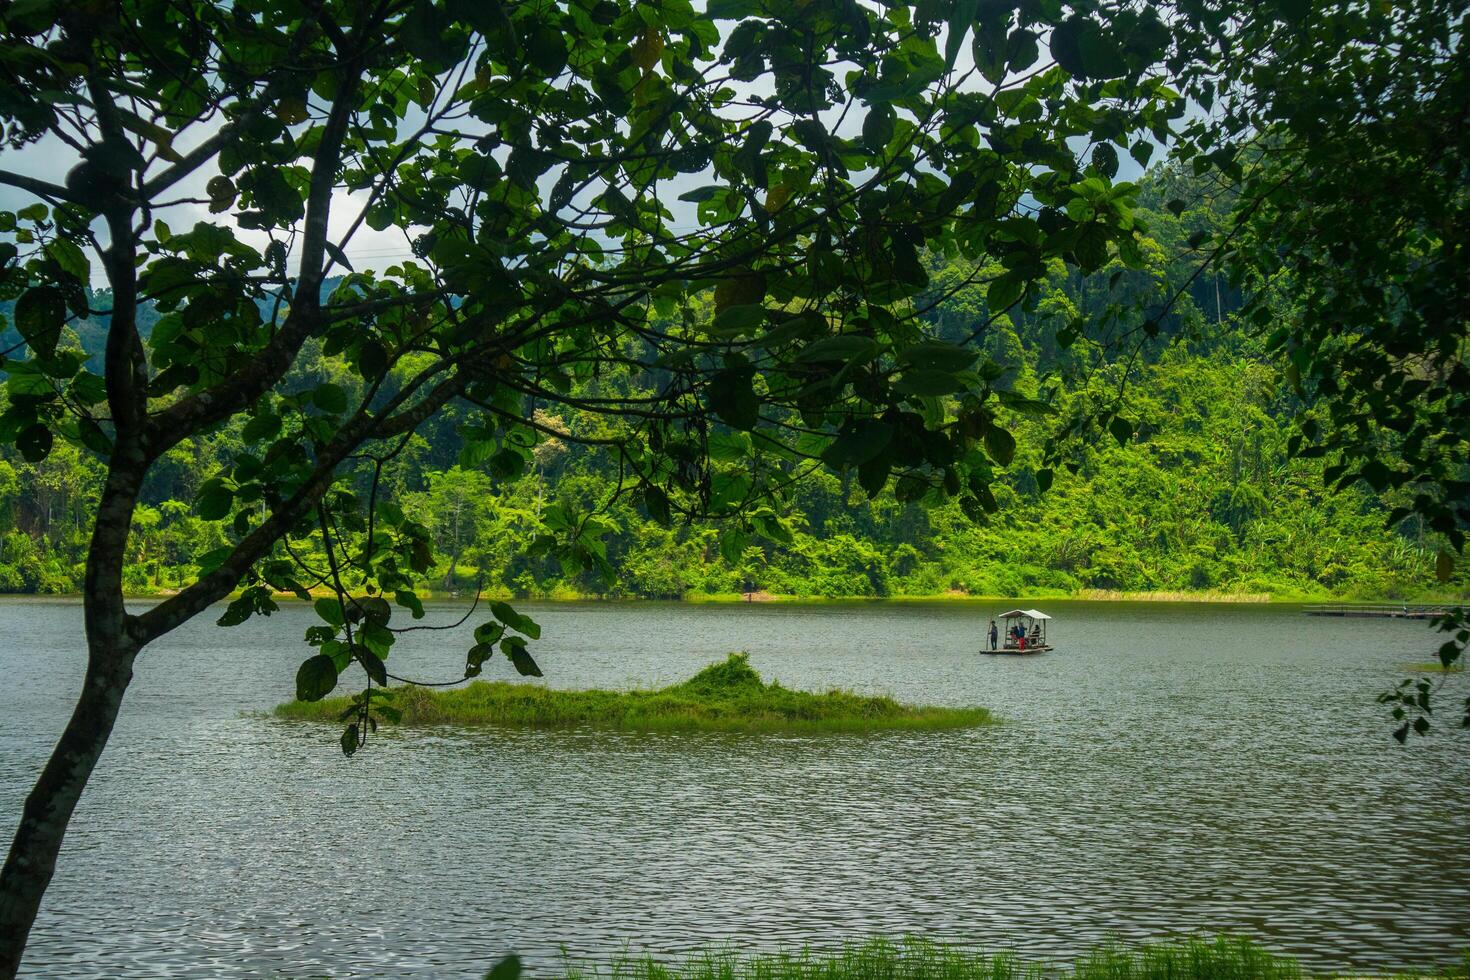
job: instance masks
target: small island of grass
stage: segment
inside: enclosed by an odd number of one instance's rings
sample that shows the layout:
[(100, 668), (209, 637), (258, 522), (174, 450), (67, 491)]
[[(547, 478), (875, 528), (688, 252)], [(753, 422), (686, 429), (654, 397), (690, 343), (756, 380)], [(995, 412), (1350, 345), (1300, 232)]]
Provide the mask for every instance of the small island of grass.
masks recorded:
[[(394, 706), (402, 712), (402, 726), (456, 725), (543, 728), (593, 727), (629, 731), (672, 732), (694, 731), (810, 733), (956, 729), (993, 724), (996, 720), (987, 709), (908, 706), (884, 696), (868, 696), (841, 690), (816, 693), (788, 689), (775, 682), (767, 683), (749, 666), (746, 654), (731, 654), (726, 661), (708, 666), (686, 682), (655, 690), (610, 691), (602, 690), (565, 691), (524, 684), (479, 681), (462, 688), (440, 691), (412, 686), (392, 688)], [(275, 709), (280, 718), (334, 723), (350, 704), (346, 697), (313, 702), (288, 702)]]

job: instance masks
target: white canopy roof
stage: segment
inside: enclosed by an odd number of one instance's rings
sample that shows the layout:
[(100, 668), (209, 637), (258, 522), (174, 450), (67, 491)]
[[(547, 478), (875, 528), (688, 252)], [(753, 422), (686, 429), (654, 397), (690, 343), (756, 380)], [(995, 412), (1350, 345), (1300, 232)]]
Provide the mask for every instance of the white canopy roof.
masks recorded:
[(1003, 619), (1027, 617), (1038, 620), (1048, 620), (1053, 617), (1034, 609), (1027, 610), (1021, 609), (1017, 609), (1000, 614)]

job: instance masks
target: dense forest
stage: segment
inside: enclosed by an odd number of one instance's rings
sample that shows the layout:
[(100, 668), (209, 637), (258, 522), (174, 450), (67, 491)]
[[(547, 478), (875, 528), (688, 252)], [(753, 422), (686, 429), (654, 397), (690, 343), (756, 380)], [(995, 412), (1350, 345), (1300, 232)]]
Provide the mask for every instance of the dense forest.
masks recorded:
[[(379, 493), (428, 526), (441, 560), (421, 584), (425, 591), (485, 591), (513, 595), (691, 597), (752, 592), (813, 597), (1181, 591), (1309, 596), (1410, 597), (1434, 588), (1435, 543), (1413, 516), (1391, 531), (1384, 522), (1392, 503), (1361, 485), (1324, 492), (1320, 461), (1288, 458), (1289, 416), (1299, 407), (1265, 356), (1261, 329), (1237, 322), (1240, 296), (1218, 275), (1199, 276), (1191, 238), (1217, 221), (1222, 204), (1176, 170), (1155, 170), (1140, 182), (1137, 201), (1148, 265), (1140, 273), (1115, 262), (1086, 277), (1058, 265), (1035, 312), (992, 316), (986, 305), (986, 270), (931, 254), (926, 316), (942, 338), (965, 342), (979, 323), (987, 368), (1010, 373), (1017, 390), (1034, 397), (1012, 421), (1020, 447), (995, 490), (995, 513), (965, 513), (957, 502), (901, 501), (889, 489), (869, 497), (856, 473), (811, 472), (745, 530), (689, 521), (665, 528), (621, 488), (613, 454), (551, 436), (536, 445), (525, 468), (465, 447), (461, 417), (449, 411), (410, 441)], [(79, 590), (90, 518), (105, 469), (85, 450), (61, 441), (44, 461), (29, 463), (9, 444), (0, 456), (0, 592), (67, 593)], [(196, 561), (227, 542), (225, 525), (198, 514), (201, 491), (240, 451), (239, 431), (227, 429), (173, 448), (154, 475), (137, 514), (126, 587), (139, 594), (177, 589), (197, 575)], [(564, 569), (529, 546), (546, 521), (599, 521), (608, 574)], [(1074, 435), (1064, 443), (1065, 466), (1045, 467), (1041, 449), (1083, 405), (1117, 404), (1117, 420), (1108, 432)], [(350, 376), (318, 351), (295, 380), (302, 390), (335, 381), (350, 389)], [(750, 448), (750, 434), (723, 432), (713, 437), (719, 460), (738, 469)], [(106, 323), (82, 322), (69, 338), (87, 357), (98, 358)], [(581, 432), (590, 423), (571, 412), (558, 416), (531, 407), (546, 431)], [(1152, 308), (1160, 326), (1155, 336), (1129, 344), (1126, 326)], [(627, 390), (641, 381), (612, 370), (587, 386)], [(173, 321), (150, 309), (140, 323), (145, 335)], [(1161, 316), (1157, 304), (1178, 294)]]

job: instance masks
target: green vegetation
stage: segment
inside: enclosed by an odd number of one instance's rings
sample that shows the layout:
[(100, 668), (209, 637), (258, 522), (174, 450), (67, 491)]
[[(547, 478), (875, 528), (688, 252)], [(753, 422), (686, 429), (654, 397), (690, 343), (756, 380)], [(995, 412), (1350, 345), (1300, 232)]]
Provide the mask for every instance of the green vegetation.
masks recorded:
[[(688, 681), (658, 690), (610, 691), (560, 691), (532, 685), (477, 681), (464, 688), (440, 691), (411, 686), (392, 688), (390, 705), (402, 725), (487, 725), (541, 728), (592, 727), (651, 732), (695, 731), (800, 733), (954, 729), (992, 724), (996, 720), (983, 708), (910, 707), (887, 697), (872, 697), (839, 690), (818, 694), (787, 689), (775, 682), (766, 683), (748, 663), (746, 654), (731, 654), (726, 661), (708, 666)], [(276, 708), (276, 715), (289, 719), (334, 722), (353, 705), (346, 697), (311, 702), (291, 701)]]
[[(1037, 308), (997, 315), (982, 346), (985, 358), (1021, 392), (1047, 403), (1046, 410), (1000, 412), (1016, 441), (990, 487), (998, 512), (978, 515), (960, 499), (901, 499), (897, 486), (865, 487), (857, 472), (813, 472), (748, 523), (667, 522), (640, 497), (619, 492), (620, 455), (604, 446), (583, 444), (613, 434), (607, 422), (575, 407), (537, 408), (535, 418), (547, 431), (513, 475), (467, 440), (475, 412), (452, 404), (421, 428), (376, 487), (380, 502), (416, 516), (433, 546), (433, 566), (406, 576), (418, 593), (472, 592), (477, 582), (503, 596), (695, 598), (757, 592), (809, 598), (969, 595), (1113, 595), (1118, 593), (1411, 599), (1464, 594), (1464, 582), (1439, 583), (1434, 568), (1444, 539), (1414, 515), (1388, 530), (1384, 521), (1408, 494), (1358, 485), (1333, 493), (1323, 487), (1323, 461), (1289, 453), (1298, 398), (1269, 362), (1254, 329), (1234, 316), (1241, 297), (1221, 280), (1190, 287), (1163, 326), (1167, 333), (1127, 364), (1114, 361), (1099, 342), (1061, 350), (1055, 336), (1068, 317), (1101, 322), (1118, 300), (1113, 277), (1137, 292), (1182, 286), (1191, 280), (1189, 234), (1226, 220), (1209, 200), (1177, 217), (1164, 204), (1171, 194), (1201, 197), (1202, 189), (1165, 167), (1142, 180), (1135, 212), (1150, 265), (1140, 273), (1115, 263), (1084, 277), (1058, 264), (1040, 284)], [(89, 526), (106, 467), (84, 450), (63, 441), (43, 460), (27, 461), (16, 447), (0, 447), (0, 591), (66, 593), (81, 589)], [(250, 454), (248, 419), (184, 441), (164, 455), (142, 491), (123, 570), (124, 584), (134, 594), (174, 592), (198, 580), (197, 558), (229, 545), (230, 528), (198, 510), (212, 477)], [(991, 316), (984, 284), (994, 265), (928, 256), (923, 320), (936, 337), (960, 344), (976, 317)], [(1061, 464), (1046, 458), (1048, 440), (1064, 419), (1082, 417), (1122, 389), (1130, 428), (1071, 443)], [(748, 487), (759, 454), (750, 434), (725, 431), (710, 438), (712, 489)], [(530, 546), (550, 528), (580, 521), (596, 529), (604, 567), (570, 565)], [(331, 382), (355, 398), (365, 389), (339, 362), (312, 348), (298, 365), (299, 384)], [(589, 398), (639, 390), (635, 371), (610, 365), (597, 378), (574, 384), (573, 395)], [(318, 569), (325, 561), (319, 534), (295, 542), (294, 551)], [(95, 359), (102, 334), (81, 324), (77, 343)], [(158, 313), (149, 308), (142, 331), (149, 337)]]
[(1412, 663), (1405, 665), (1405, 669), (1419, 673), (1429, 673), (1460, 672), (1466, 670), (1465, 662), (1458, 660), (1447, 665), (1437, 661)]
[[(565, 980), (1044, 980), (1298, 980), (1312, 975), (1291, 958), (1275, 955), (1246, 939), (1222, 937), (1211, 939), (1199, 938), (1133, 947), (1115, 945), (1098, 949), (1070, 964), (1029, 962), (1009, 953), (987, 953), (910, 938), (897, 942), (878, 940), (845, 946), (837, 952), (821, 953), (806, 950), (794, 953), (742, 954), (731, 948), (699, 953), (676, 963), (647, 958), (624, 958), (605, 965), (566, 964)], [(1469, 956), (1461, 966), (1450, 970), (1397, 976), (1470, 977)]]

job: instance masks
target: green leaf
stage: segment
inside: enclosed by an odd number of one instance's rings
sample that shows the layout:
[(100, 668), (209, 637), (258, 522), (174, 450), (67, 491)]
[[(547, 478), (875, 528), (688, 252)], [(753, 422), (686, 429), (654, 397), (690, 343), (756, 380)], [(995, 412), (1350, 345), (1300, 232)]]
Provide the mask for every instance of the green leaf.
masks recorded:
[(347, 407), (348, 401), (346, 392), (341, 386), (334, 383), (327, 382), (319, 385), (314, 389), (311, 396), (314, 404), (325, 412), (335, 414), (344, 411)]
[(66, 273), (84, 285), (90, 282), (90, 263), (85, 253), (75, 244), (69, 240), (58, 238), (50, 242), (45, 249), (47, 255)]
[(734, 156), (734, 161), (738, 169), (748, 177), (755, 186), (763, 188), (766, 186), (766, 171), (762, 152), (773, 131), (773, 126), (769, 121), (762, 119), (750, 125), (746, 131), (746, 140)]
[(1039, 56), (1038, 36), (1030, 30), (1019, 29), (1011, 33), (1007, 41), (1008, 70), (1013, 73), (1023, 71), (1036, 62)]
[(538, 624), (529, 617), (517, 612), (508, 604), (502, 601), (495, 601), (490, 604), (491, 614), (507, 626), (524, 634), (532, 639), (541, 639), (541, 629)]
[(728, 463), (741, 461), (751, 456), (753, 447), (752, 439), (747, 433), (741, 432), (728, 433), (724, 432), (717, 432), (710, 435), (708, 442), (709, 457), (715, 461)]
[(77, 420), (77, 438), (83, 446), (102, 458), (110, 458), (115, 448), (112, 441), (99, 425), (95, 421), (88, 419)]
[(709, 507), (716, 512), (737, 508), (749, 497), (752, 486), (749, 476), (742, 471), (720, 470), (712, 474), (710, 482)]
[(247, 442), (254, 443), (274, 439), (280, 432), (282, 425), (282, 417), (267, 411), (249, 418), (241, 430), (241, 437)]
[(1024, 291), (1026, 282), (1025, 278), (1013, 272), (1008, 272), (995, 280), (988, 286), (986, 302), (993, 315), (1004, 312), (1020, 299)]
[(643, 488), (642, 494), (645, 508), (651, 519), (663, 527), (669, 527), (672, 523), (671, 503), (667, 494), (659, 488), (650, 485)]
[(340, 739), (340, 744), (343, 754), (348, 757), (354, 756), (359, 747), (359, 730), (356, 722), (347, 726)]
[(1003, 466), (1009, 465), (1013, 460), (1016, 449), (1016, 441), (1009, 431), (992, 423), (986, 429), (984, 435), (985, 446), (988, 454), (998, 463)]
[(966, 385), (952, 373), (946, 371), (930, 369), (905, 370), (901, 379), (894, 384), (894, 390), (902, 394), (920, 396), (940, 396), (965, 390)]
[(748, 540), (745, 532), (738, 528), (730, 528), (721, 535), (719, 545), (720, 554), (728, 566), (734, 567), (740, 564)]
[(858, 466), (858, 480), (860, 485), (870, 498), (875, 498), (879, 495), (886, 484), (892, 469), (892, 453), (884, 452)]
[(16, 437), (16, 444), (26, 462), (36, 463), (45, 459), (53, 448), (54, 437), (50, 428), (39, 423), (24, 428)]
[(878, 104), (870, 107), (862, 127), (862, 142), (872, 152), (879, 152), (885, 148), (893, 138), (895, 131), (896, 114), (892, 107), (886, 104)]
[(976, 14), (978, 0), (952, 0), (951, 13), (948, 21), (945, 51), (945, 71), (953, 69)]
[(1050, 468), (1044, 468), (1036, 471), (1036, 477), (1038, 488), (1042, 493), (1049, 491), (1054, 481), (1054, 471)]
[(195, 561), (196, 566), (202, 574), (206, 574), (216, 569), (232, 554), (234, 549), (227, 545), (212, 550), (198, 557)]
[(952, 373), (967, 370), (973, 365), (978, 353), (950, 343), (939, 341), (925, 341), (904, 349), (899, 356), (900, 363), (919, 369), (943, 371)]
[[(40, 368), (39, 362), (31, 361), (7, 362), (4, 369), (9, 373), (5, 383), (7, 391), (13, 398), (18, 396), (43, 400), (48, 400), (55, 397), (54, 383)], [(29, 415), (34, 418), (34, 411)]]
[(1075, 78), (1086, 79), (1086, 71), (1081, 52), (1080, 40), (1084, 32), (1089, 28), (1096, 30), (1096, 26), (1081, 18), (1070, 17), (1054, 27), (1049, 38), (1049, 47), (1052, 57), (1061, 68)]
[(1376, 491), (1381, 493), (1386, 490), (1393, 481), (1393, 472), (1382, 460), (1373, 459), (1366, 463), (1358, 475)]
[(227, 210), (234, 204), (237, 194), (237, 190), (234, 183), (228, 176), (218, 175), (209, 180), (206, 186), (206, 192), (210, 199), (209, 210), (213, 213), (221, 213)]
[(893, 425), (878, 420), (862, 419), (856, 421), (849, 430), (841, 434), (821, 454), (822, 460), (835, 469), (841, 469), (847, 466), (860, 465), (876, 457), (886, 449), (892, 441), (894, 432)]
[(542, 22), (532, 31), (526, 43), (530, 62), (545, 78), (551, 78), (557, 75), (566, 67), (568, 54), (567, 37), (548, 22)]
[(698, 203), (706, 201), (726, 192), (728, 188), (722, 185), (706, 185), (679, 195), (677, 200), (692, 203)]
[(43, 285), (27, 290), (17, 299), (14, 310), (15, 326), (37, 357), (48, 359), (54, 356), (66, 316), (65, 298), (61, 290), (55, 286)]
[(1132, 423), (1120, 416), (1113, 416), (1108, 425), (1108, 429), (1120, 446), (1126, 445), (1134, 433), (1134, 428)]
[(304, 214), (303, 196), (287, 182), (280, 169), (271, 165), (263, 165), (254, 168), (241, 178), (242, 185), (247, 185), (255, 205), (261, 212), (267, 223), (285, 223), (300, 220)]
[(1104, 266), (1108, 260), (1108, 234), (1105, 228), (1098, 224), (1089, 224), (1083, 228), (1076, 242), (1074, 253), (1083, 272), (1090, 273)]
[(542, 677), (543, 673), (533, 658), (522, 645), (513, 645), (508, 655), (515, 670), (520, 676)]
[(762, 305), (757, 303), (726, 307), (717, 314), (711, 325), (711, 332), (722, 337), (732, 338), (744, 334), (754, 333), (764, 323), (766, 311)]
[[(511, 954), (498, 961), (486, 974), (484, 980), (519, 980), (522, 972), (522, 963), (519, 956)], [(724, 6), (736, 6), (735, 0), (724, 0)], [(713, 4), (723, 2), (720, 0), (714, 0)]]
[(503, 480), (514, 480), (523, 474), (525, 470), (526, 457), (519, 451), (510, 447), (506, 447), (495, 453), (489, 460), (489, 467), (493, 476)]
[(395, 590), (395, 600), (397, 604), (410, 610), (413, 619), (421, 619), (425, 614), (423, 603), (419, 596), (411, 590), (407, 589)]
[(1099, 26), (1089, 23), (1090, 29), (1081, 32), (1078, 39), (1079, 51), (1087, 76), (1094, 79), (1107, 79), (1120, 77), (1128, 73), (1122, 51), (1112, 34), (1104, 32)]
[(315, 600), (313, 604), (314, 612), (325, 622), (334, 627), (342, 627), (346, 621), (345, 613), (341, 602), (336, 597), (324, 597)]
[(302, 701), (318, 701), (329, 695), (336, 685), (338, 678), (337, 668), (331, 657), (318, 653), (304, 661), (298, 671), (296, 678), (296, 699)]
[(253, 612), (253, 604), (249, 596), (241, 596), (229, 604), (225, 612), (216, 620), (216, 625), (222, 627), (233, 627), (244, 623), (250, 618)]
[(754, 372), (752, 368), (726, 368), (712, 378), (708, 389), (707, 398), (710, 408), (720, 419), (736, 429), (747, 430), (753, 429), (759, 421), (760, 400), (752, 385)]
[(1276, 6), (1286, 20), (1293, 23), (1301, 22), (1310, 14), (1312, 6), (1311, 0), (1276, 0)]
[(220, 520), (229, 514), (234, 500), (234, 491), (217, 478), (206, 481), (195, 496), (195, 510), (203, 520)]
[(357, 647), (355, 651), (356, 658), (373, 681), (381, 686), (387, 686), (388, 682), (385, 663), (377, 653), (365, 647)]
[(377, 380), (387, 373), (388, 366), (388, 353), (383, 344), (372, 338), (363, 342), (358, 353), (358, 366), (366, 380)]
[(859, 363), (878, 355), (879, 345), (873, 338), (855, 335), (839, 335), (818, 340), (805, 347), (796, 355), (796, 360), (803, 362), (842, 362)]
[(387, 657), (396, 638), (395, 634), (382, 623), (369, 620), (360, 625), (357, 635), (362, 644), (380, 657)]

